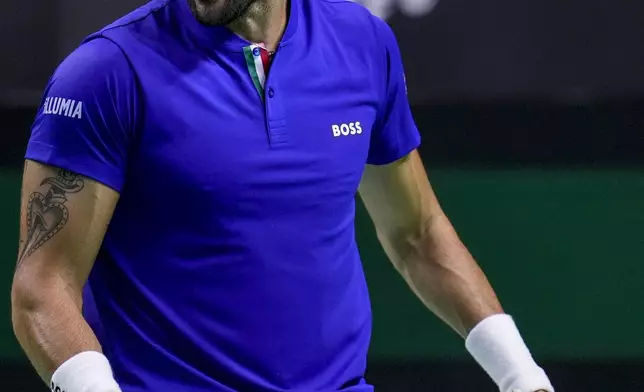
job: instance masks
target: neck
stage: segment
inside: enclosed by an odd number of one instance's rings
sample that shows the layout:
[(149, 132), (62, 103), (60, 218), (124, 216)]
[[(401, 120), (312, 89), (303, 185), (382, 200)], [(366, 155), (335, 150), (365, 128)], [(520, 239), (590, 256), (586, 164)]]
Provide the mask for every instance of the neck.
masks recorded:
[(288, 16), (288, 0), (257, 0), (252, 4), (244, 15), (228, 25), (228, 28), (238, 35), (251, 42), (261, 44), (269, 51), (275, 50), (286, 28)]

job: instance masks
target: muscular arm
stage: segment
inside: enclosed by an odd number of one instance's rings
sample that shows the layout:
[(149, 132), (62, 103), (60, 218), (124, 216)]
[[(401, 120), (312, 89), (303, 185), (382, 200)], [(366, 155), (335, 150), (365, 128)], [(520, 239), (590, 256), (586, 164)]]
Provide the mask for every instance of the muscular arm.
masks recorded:
[(82, 290), (93, 264), (118, 198), (118, 194), (111, 189), (96, 182), (67, 171), (47, 166), (28, 160), (25, 165), (22, 194), (19, 255), (12, 288), (12, 319), (15, 333), (24, 350), (41, 377), (48, 383), (54, 371), (69, 358), (83, 351), (101, 351), (101, 347), (91, 329), (82, 316)]
[(402, 160), (383, 166), (367, 166), (360, 188), (360, 194), (375, 225), (378, 236), (389, 258), (419, 298), (437, 315), (447, 323), (463, 337), (480, 321), (494, 314), (502, 313), (502, 308), (484, 274), (461, 241), (441, 208), (431, 187), (417, 151)]

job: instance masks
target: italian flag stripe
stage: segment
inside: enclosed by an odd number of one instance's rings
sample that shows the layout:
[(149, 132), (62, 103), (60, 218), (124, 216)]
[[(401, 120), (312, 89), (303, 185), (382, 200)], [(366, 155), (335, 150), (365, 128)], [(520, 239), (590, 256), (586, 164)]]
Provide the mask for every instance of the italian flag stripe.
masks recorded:
[(270, 66), (270, 60), (269, 55), (267, 50), (263, 48), (260, 48), (261, 59), (263, 67), (263, 68), (265, 71), (265, 75), (268, 71)]
[(256, 46), (253, 50), (253, 54), (257, 75), (263, 90), (265, 85), (266, 73), (263, 64), (261, 56), (261, 48), (260, 48)]
[(263, 64), (261, 58), (261, 48), (257, 45), (251, 45), (243, 48), (245, 58), (247, 67), (252, 80), (262, 100), (264, 99), (264, 91), (265, 75), (266, 75)]

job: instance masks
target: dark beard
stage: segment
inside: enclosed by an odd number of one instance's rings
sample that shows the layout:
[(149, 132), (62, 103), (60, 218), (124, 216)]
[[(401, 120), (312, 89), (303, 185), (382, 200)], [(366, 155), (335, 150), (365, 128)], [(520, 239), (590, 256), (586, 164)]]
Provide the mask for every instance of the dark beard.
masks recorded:
[(198, 22), (207, 26), (226, 26), (243, 17), (255, 0), (222, 0), (226, 2), (221, 9), (214, 9), (208, 5), (208, 0), (203, 0), (206, 4), (202, 8), (200, 13), (197, 3), (198, 0), (187, 0), (191, 10)]

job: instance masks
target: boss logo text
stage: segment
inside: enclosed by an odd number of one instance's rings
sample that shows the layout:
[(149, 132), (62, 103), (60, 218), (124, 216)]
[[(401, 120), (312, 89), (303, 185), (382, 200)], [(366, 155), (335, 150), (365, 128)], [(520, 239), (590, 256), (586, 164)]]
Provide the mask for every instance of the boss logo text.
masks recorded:
[(362, 134), (363, 130), (360, 122), (353, 122), (346, 124), (332, 125), (332, 130), (334, 138), (335, 137), (354, 135), (358, 135)]

